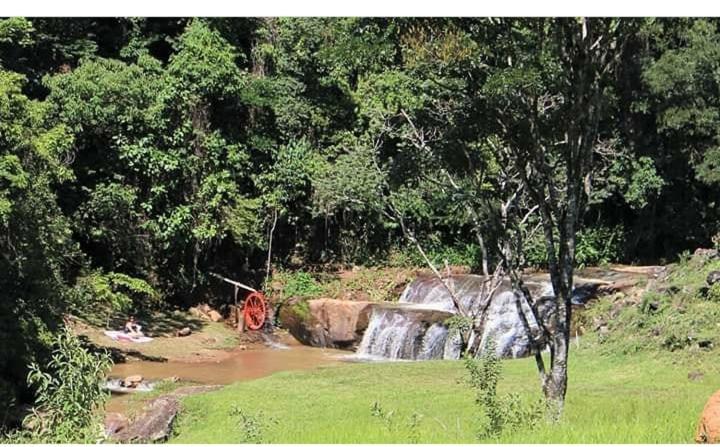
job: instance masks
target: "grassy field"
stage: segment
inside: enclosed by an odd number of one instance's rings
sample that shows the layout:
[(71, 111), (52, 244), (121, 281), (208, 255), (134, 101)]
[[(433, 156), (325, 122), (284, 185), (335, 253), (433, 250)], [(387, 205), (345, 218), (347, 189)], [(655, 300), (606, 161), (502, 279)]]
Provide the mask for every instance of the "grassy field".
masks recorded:
[[(473, 392), (465, 382), (466, 372), (461, 362), (433, 361), (342, 365), (302, 372), (286, 372), (250, 382), (237, 383), (217, 392), (187, 398), (171, 442), (186, 443), (241, 443), (249, 440), (276, 443), (401, 443), (418, 441), (424, 443), (475, 443), (478, 421)], [(651, 354), (609, 357), (596, 355), (591, 348), (575, 349), (571, 359), (568, 397), (563, 421), (556, 425), (543, 424), (532, 430), (515, 430), (504, 434), (498, 441), (516, 443), (687, 443), (693, 441), (695, 424), (707, 398), (720, 387), (720, 376), (709, 358), (705, 361), (696, 359), (692, 368)], [(500, 392), (519, 392), (525, 399), (535, 399), (540, 394), (533, 359), (505, 361)], [(393, 415), (384, 421), (372, 414), (371, 408), (375, 402)], [(706, 374), (698, 381), (688, 380), (688, 371), (699, 368)], [(245, 419), (231, 411), (235, 405), (244, 411)]]

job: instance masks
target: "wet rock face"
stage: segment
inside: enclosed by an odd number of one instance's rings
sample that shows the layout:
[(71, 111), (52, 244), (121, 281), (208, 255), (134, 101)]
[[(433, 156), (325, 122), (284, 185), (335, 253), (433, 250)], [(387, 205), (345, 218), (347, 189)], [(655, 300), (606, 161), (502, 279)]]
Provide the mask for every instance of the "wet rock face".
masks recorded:
[(319, 299), (301, 303), (297, 300), (291, 300), (280, 310), (280, 320), (283, 326), (288, 329), (293, 336), (303, 343), (313, 346), (346, 349), (352, 349), (359, 343), (368, 324), (373, 303), (365, 301), (351, 301), (327, 299)]
[(710, 397), (705, 406), (701, 415), (696, 432), (695, 441), (699, 443), (720, 443), (720, 391), (717, 391)]
[(452, 312), (417, 304), (399, 302), (401, 303), (381, 303), (373, 309), (370, 323), (364, 335), (358, 350), (359, 356), (374, 357), (381, 357), (393, 359), (428, 359), (448, 357), (455, 357), (451, 354), (445, 355), (446, 348), (456, 353), (455, 342), (448, 335), (448, 328), (444, 324), (445, 320), (454, 315)]

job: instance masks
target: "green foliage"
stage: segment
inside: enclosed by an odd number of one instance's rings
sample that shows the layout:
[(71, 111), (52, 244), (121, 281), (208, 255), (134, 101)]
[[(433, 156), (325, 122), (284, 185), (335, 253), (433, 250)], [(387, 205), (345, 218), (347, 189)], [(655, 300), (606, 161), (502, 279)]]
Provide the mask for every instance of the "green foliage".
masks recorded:
[(9, 45), (28, 46), (34, 42), (31, 36), (34, 31), (32, 24), (28, 19), (20, 17), (13, 17), (1, 20), (0, 21), (0, 44), (5, 45)]
[(49, 362), (42, 367), (34, 363), (30, 367), (28, 382), (36, 391), (36, 398), (33, 413), (24, 421), (30, 432), (26, 434), (33, 442), (54, 443), (69, 443), (94, 442), (100, 439), (102, 431), (101, 412), (109, 395), (102, 383), (112, 364), (107, 353), (92, 354), (68, 328), (59, 332), (53, 343), (53, 351)]
[(491, 343), (485, 346), (478, 360), (467, 356), (464, 361), (465, 367), (469, 374), (468, 384), (476, 391), (476, 403), (480, 408), (482, 416), (481, 424), (477, 434), (479, 439), (492, 438), (498, 438), (504, 431), (522, 428), (530, 431), (540, 422), (544, 415), (544, 407), (541, 401), (525, 405), (517, 394), (509, 394), (502, 396), (498, 396), (497, 388), (502, 374), (502, 366), (501, 361), (495, 354), (494, 347)]
[(611, 262), (616, 262), (622, 259), (624, 244), (624, 231), (622, 227), (617, 227), (613, 228), (601, 226), (584, 228), (578, 234), (576, 242), (576, 264), (581, 267), (585, 266), (605, 264)]
[(462, 334), (467, 333), (471, 329), (473, 325), (473, 321), (471, 317), (464, 316), (460, 315), (455, 315), (445, 320), (445, 323), (451, 331), (456, 331)]
[(260, 199), (235, 198), (235, 203), (226, 207), (223, 212), (224, 223), (230, 235), (237, 244), (251, 247), (261, 245), (262, 241), (260, 212), (261, 206)]
[(720, 316), (720, 305), (717, 286), (707, 287), (705, 282), (708, 273), (720, 267), (719, 261), (709, 261), (701, 256), (695, 257), (687, 256), (679, 263), (669, 267), (668, 275), (643, 294), (641, 302), (637, 305), (621, 297), (605, 297), (588, 309), (588, 319), (602, 322), (607, 327), (607, 331), (597, 335), (601, 350), (608, 352), (634, 353), (640, 351), (668, 351), (691, 355), (700, 351), (714, 351), (719, 341), (717, 335), (717, 320)]
[(26, 85), (25, 77), (16, 73), (0, 70), (0, 225), (4, 236), (0, 242), (0, 287), (3, 298), (0, 302), (0, 392), (10, 394), (0, 396), (3, 401), (21, 403), (20, 396), (23, 392), (27, 372), (26, 365), (33, 362), (45, 363), (53, 333), (68, 305), (66, 295), (70, 266), (81, 262), (78, 244), (74, 239), (69, 220), (58, 204), (57, 188), (74, 177), (67, 163), (74, 139), (66, 126), (52, 124), (48, 118), (48, 106), (44, 103), (30, 99), (21, 92)]
[(318, 208), (327, 212), (333, 209), (342, 208), (348, 210), (363, 211), (382, 208), (384, 204), (380, 200), (378, 195), (383, 179), (382, 175), (376, 170), (373, 160), (373, 152), (360, 145), (351, 151), (340, 154), (332, 165), (327, 165), (315, 176), (314, 197)]
[(310, 273), (300, 271), (296, 272), (292, 272), (276, 274), (275, 279), (283, 283), (282, 294), (285, 298), (296, 297), (315, 297), (323, 292), (323, 288)]
[(75, 312), (94, 321), (103, 321), (103, 317), (109, 318), (120, 313), (125, 313), (132, 309), (152, 309), (160, 304), (162, 296), (150, 285), (144, 280), (119, 273), (111, 272), (106, 274), (98, 271), (93, 271), (86, 275), (78, 277), (75, 286), (71, 289), (70, 293)]
[[(619, 226), (613, 228), (599, 225), (584, 228), (578, 232), (576, 239), (575, 254), (576, 266), (580, 268), (622, 261), (624, 257), (625, 243), (625, 230)], [(536, 233), (535, 237), (525, 242), (524, 253), (527, 265), (543, 268), (547, 266), (545, 242), (543, 236)]]
[(627, 184), (627, 189), (624, 195), (626, 201), (633, 209), (641, 209), (648, 205), (651, 199), (658, 196), (665, 182), (658, 174), (654, 166), (652, 159), (648, 157), (641, 157), (632, 161), (632, 172), (631, 177)]
[(195, 18), (186, 28), (177, 45), (176, 52), (170, 59), (168, 74), (175, 85), (171, 86), (171, 91), (176, 91), (189, 99), (195, 95), (216, 97), (221, 100), (227, 95), (242, 88), (244, 84), (242, 76), (238, 66), (242, 61), (242, 56), (217, 31), (210, 28), (205, 20)]
[[(478, 245), (473, 243), (461, 245), (460, 244), (450, 245), (442, 244), (436, 241), (435, 245), (431, 243), (423, 246), (429, 259), (436, 265), (443, 266), (447, 260), (447, 265), (466, 266), (475, 269), (479, 267), (481, 263), (481, 253)], [(390, 266), (395, 267), (425, 267), (426, 263), (418, 251), (416, 247), (406, 245), (398, 249), (393, 249), (389, 254), (385, 263)]]
[(716, 303), (720, 303), (720, 283), (716, 283), (714, 284), (708, 288), (707, 292), (705, 292), (705, 299), (712, 302)]

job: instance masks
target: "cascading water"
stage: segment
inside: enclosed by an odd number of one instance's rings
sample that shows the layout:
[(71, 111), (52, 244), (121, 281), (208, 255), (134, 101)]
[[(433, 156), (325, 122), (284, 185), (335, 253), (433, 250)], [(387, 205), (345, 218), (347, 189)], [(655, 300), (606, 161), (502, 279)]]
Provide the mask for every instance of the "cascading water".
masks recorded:
[[(437, 278), (421, 278), (412, 282), (404, 291), (397, 304), (376, 307), (373, 311), (370, 321), (358, 350), (358, 356), (370, 358), (403, 359), (458, 359), (461, 353), (461, 342), (458, 334), (451, 334), (444, 321), (455, 313), (455, 306), (447, 289)], [(507, 357), (517, 357), (529, 354), (529, 341), (525, 327), (518, 312), (519, 300), (506, 283), (496, 291), (487, 309), (481, 345), (492, 339), (495, 344), (497, 355)], [(485, 278), (477, 275), (458, 275), (447, 278), (447, 284), (453, 291), (463, 307), (473, 313), (478, 312), (485, 299), (483, 295)], [(539, 297), (553, 294), (548, 283), (530, 285)], [(519, 304), (531, 326), (535, 325), (532, 313), (526, 304)]]
[(374, 309), (368, 326), (357, 353), (362, 357), (377, 357), (395, 359), (437, 358), (438, 349), (442, 350), (442, 344), (447, 336), (447, 328), (439, 322), (431, 323), (435, 320), (443, 320), (453, 314), (443, 310), (426, 306), (406, 305), (396, 305), (389, 307), (378, 307)]

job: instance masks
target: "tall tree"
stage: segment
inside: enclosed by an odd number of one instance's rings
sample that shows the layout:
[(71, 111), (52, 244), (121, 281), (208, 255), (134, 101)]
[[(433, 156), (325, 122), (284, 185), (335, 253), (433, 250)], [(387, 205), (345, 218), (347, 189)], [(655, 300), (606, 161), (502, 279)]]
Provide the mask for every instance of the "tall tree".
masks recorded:
[[(494, 35), (491, 41), (505, 44), (489, 64), (492, 73), (486, 80), (483, 91), (496, 126), (497, 150), (508, 155), (504, 160), (517, 170), (527, 193), (538, 208), (544, 236), (549, 272), (555, 296), (541, 321), (550, 355), (549, 368), (538, 351), (536, 359), (545, 396), (560, 415), (566, 393), (572, 293), (574, 281), (576, 238), (582, 214), (592, 187), (594, 154), (602, 140), (611, 136), (602, 132), (600, 124), (607, 115), (613, 91), (615, 68), (624, 47), (624, 43), (634, 24), (632, 20), (578, 18), (574, 19), (501, 20), (490, 29)], [(531, 299), (520, 279), (518, 286)]]

